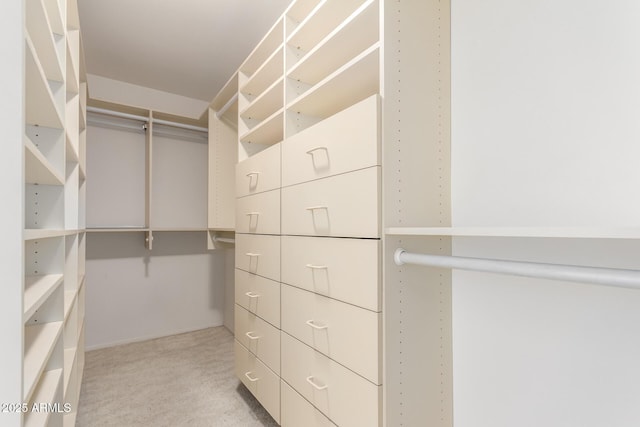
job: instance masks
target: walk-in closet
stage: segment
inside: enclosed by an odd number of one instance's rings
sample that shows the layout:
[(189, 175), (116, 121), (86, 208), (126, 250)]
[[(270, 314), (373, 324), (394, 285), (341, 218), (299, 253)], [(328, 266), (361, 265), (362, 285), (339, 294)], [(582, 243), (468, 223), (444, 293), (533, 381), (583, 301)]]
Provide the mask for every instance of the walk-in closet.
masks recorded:
[(629, 0), (488, 0), (232, 0), (169, 2), (110, 0), (17, 0), (0, 4), (4, 61), (2, 173), (0, 333), (0, 427), (138, 426), (303, 427), (634, 427), (640, 425), (640, 71), (640, 6)]

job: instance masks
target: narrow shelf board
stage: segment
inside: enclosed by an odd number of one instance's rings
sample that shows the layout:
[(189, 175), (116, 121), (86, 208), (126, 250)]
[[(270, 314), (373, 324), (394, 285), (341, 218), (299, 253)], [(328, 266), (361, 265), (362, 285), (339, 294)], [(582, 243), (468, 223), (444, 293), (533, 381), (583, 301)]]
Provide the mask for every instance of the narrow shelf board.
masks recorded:
[(235, 228), (214, 227), (211, 227), (207, 229), (209, 230), (207, 231), (216, 232), (235, 232)]
[(76, 359), (77, 351), (77, 347), (72, 347), (74, 348), (69, 348), (64, 350), (64, 373), (63, 392), (63, 396), (67, 397), (66, 396), (71, 375), (73, 370), (73, 366)]
[(311, 89), (290, 103), (286, 109), (292, 112), (317, 117), (325, 118), (340, 111), (349, 106), (367, 97), (379, 92), (379, 57), (380, 51), (378, 42), (339, 69), (324, 79)]
[(284, 71), (284, 47), (282, 46), (277, 49), (240, 89), (240, 92), (249, 95), (255, 96), (265, 90), (282, 76)]
[(252, 129), (241, 136), (239, 141), (252, 143), (272, 145), (282, 141), (284, 132), (284, 128), (283, 117), (284, 111), (281, 109)]
[(27, 124), (37, 125), (60, 129), (64, 128), (62, 117), (56, 106), (52, 93), (41, 65), (38, 59), (32, 42), (27, 33), (26, 38), (25, 66), (26, 72), (25, 90), (26, 118)]
[(32, 395), (48, 361), (62, 332), (62, 321), (33, 325), (25, 326), (24, 345), (25, 350), (24, 363), (24, 400), (29, 401)]
[(284, 94), (283, 90), (284, 82), (284, 78), (282, 77), (277, 80), (258, 97), (249, 104), (239, 115), (243, 118), (247, 119), (262, 120), (283, 107), (284, 103)]
[(390, 227), (385, 229), (385, 234), (389, 236), (439, 236), (482, 237), (523, 237), (556, 238), (582, 238), (605, 239), (640, 239), (640, 227), (599, 228), (579, 227)]
[(64, 185), (64, 177), (57, 171), (29, 138), (25, 136), (24, 138), (25, 152), (25, 177), (26, 183), (32, 184), (53, 185)]
[(378, 0), (370, 0), (365, 3), (344, 22), (333, 31), (298, 61), (289, 71), (288, 77), (310, 84), (315, 84), (379, 40), (378, 9)]
[(236, 72), (225, 84), (221, 90), (219, 91), (210, 104), (210, 106), (214, 111), (218, 111), (228, 103), (238, 91), (238, 72)]
[(75, 231), (70, 230), (52, 229), (25, 229), (23, 235), (25, 241), (31, 240), (35, 240), (47, 238), (63, 237), (68, 235), (75, 234)]
[(149, 228), (132, 226), (130, 227), (87, 227), (85, 231), (89, 233), (96, 233), (96, 232), (100, 233), (123, 232), (147, 232), (151, 230)]
[[(32, 402), (35, 404), (50, 404), (55, 403), (54, 401), (60, 387), (60, 384), (63, 373), (63, 369), (55, 369), (43, 373), (40, 383), (34, 395)], [(48, 424), (48, 420), (52, 412), (49, 411), (44, 410), (39, 412), (29, 412), (25, 415), (24, 426), (27, 427), (44, 426)]]
[(28, 34), (32, 41), (39, 60), (42, 66), (45, 75), (47, 79), (63, 82), (64, 80), (63, 69), (58, 56), (52, 31), (43, 2), (40, 0), (26, 2), (26, 9), (25, 14)]
[(208, 228), (204, 227), (201, 228), (197, 227), (176, 227), (174, 228), (169, 227), (165, 228), (153, 228), (149, 231), (156, 232), (199, 232), (208, 231)]
[(298, 24), (304, 20), (306, 16), (310, 14), (313, 9), (322, 1), (320, 0), (298, 0), (293, 2), (287, 10), (286, 13), (287, 16)]
[(63, 17), (61, 9), (58, 0), (43, 0), (47, 10), (47, 15), (53, 32), (60, 35), (65, 35), (65, 29)]
[(46, 275), (29, 275), (25, 277), (24, 306), (24, 317), (25, 321), (31, 317), (35, 312), (59, 286), (62, 282), (64, 277), (63, 274), (50, 274)]
[(77, 72), (77, 65), (75, 64), (73, 52), (72, 54), (71, 49), (71, 45), (67, 40), (66, 47), (66, 62), (67, 60), (66, 69), (66, 91), (75, 94), (79, 94), (79, 80)]
[(284, 39), (284, 21), (282, 16), (272, 27), (249, 55), (239, 68), (242, 73), (249, 75), (253, 75), (256, 71), (274, 51), (278, 49), (279, 46), (283, 45)]
[(64, 321), (66, 322), (68, 318), (71, 311), (71, 309), (76, 298), (78, 293), (77, 290), (68, 290), (64, 292)]
[(69, 131), (65, 131), (66, 147), (66, 161), (68, 162), (79, 163), (79, 156), (78, 151), (76, 147), (78, 144), (74, 144), (73, 138)]

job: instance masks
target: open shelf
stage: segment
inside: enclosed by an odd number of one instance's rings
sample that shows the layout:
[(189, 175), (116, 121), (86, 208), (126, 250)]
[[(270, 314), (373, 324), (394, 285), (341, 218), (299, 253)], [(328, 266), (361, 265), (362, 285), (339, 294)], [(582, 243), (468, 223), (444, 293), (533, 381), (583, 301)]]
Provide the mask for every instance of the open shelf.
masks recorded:
[(25, 326), (24, 345), (25, 350), (24, 363), (24, 400), (28, 401), (33, 392), (38, 381), (54, 349), (62, 330), (62, 321), (33, 325)]
[(369, 0), (296, 63), (287, 74), (288, 77), (312, 85), (317, 83), (363, 51), (379, 41), (379, 9), (378, 0)]
[(283, 91), (284, 79), (282, 77), (276, 81), (257, 98), (246, 108), (240, 112), (240, 116), (245, 119), (256, 120), (263, 120), (274, 112), (283, 107)]
[(237, 128), (238, 110), (238, 102), (237, 98), (238, 94), (238, 73), (236, 72), (223, 87), (211, 103), (210, 106), (217, 114), (223, 109), (225, 109), (219, 117), (219, 118), (232, 125), (232, 127)]
[(29, 319), (42, 304), (57, 288), (63, 281), (63, 274), (49, 274), (47, 275), (27, 275), (25, 278), (24, 305), (24, 320)]
[(77, 147), (78, 147), (78, 140), (74, 141), (74, 138), (77, 138), (77, 135), (72, 132), (65, 132), (66, 150), (66, 158), (67, 162), (72, 162), (76, 163), (79, 162), (79, 155)]
[(54, 185), (64, 185), (64, 179), (59, 172), (57, 172), (53, 166), (29, 138), (25, 136), (24, 140), (25, 150), (25, 181), (29, 184)]
[(323, 2), (310, 13), (289, 36), (286, 43), (290, 46), (306, 52), (310, 50), (332, 31), (362, 4), (364, 0), (328, 0)]
[(64, 293), (64, 320), (66, 321), (68, 319), (70, 312), (71, 314), (71, 309), (76, 298), (78, 294), (77, 290), (66, 290)]
[(379, 43), (376, 43), (320, 82), (313, 88), (291, 102), (286, 108), (291, 112), (321, 118), (326, 118), (361, 100), (379, 92), (379, 58), (380, 54)]
[(58, 0), (43, 0), (46, 8), (48, 19), (50, 23), (52, 31), (57, 34), (64, 35), (65, 33), (65, 28), (63, 16)]
[(66, 395), (67, 393), (68, 387), (77, 353), (77, 347), (72, 347), (74, 348), (69, 348), (64, 350), (64, 375), (63, 390), (63, 394)]
[(614, 227), (610, 228), (588, 227), (390, 227), (385, 230), (386, 235), (401, 236), (426, 236), (495, 237), (570, 238), (615, 239), (640, 239), (640, 227)]
[(282, 46), (277, 49), (240, 89), (243, 94), (250, 96), (257, 96), (263, 92), (279, 78), (283, 75), (284, 69), (284, 50)]
[(284, 36), (283, 21), (281, 18), (270, 30), (239, 68), (240, 72), (249, 78), (253, 75), (272, 54), (278, 47), (282, 45)]
[(67, 74), (66, 81), (66, 91), (75, 94), (79, 93), (79, 82), (77, 72), (77, 66), (74, 60), (73, 55), (70, 51), (71, 47), (69, 43), (67, 43), (66, 54), (67, 61), (66, 74)]
[(283, 130), (284, 126), (283, 121), (284, 110), (281, 109), (249, 131), (244, 134), (240, 138), (240, 142), (244, 142), (260, 144), (266, 144), (270, 145), (282, 141), (283, 137)]
[(149, 228), (132, 226), (130, 227), (87, 227), (85, 231), (89, 233), (114, 232), (147, 232), (151, 230)]
[(291, 5), (286, 12), (286, 15), (288, 19), (287, 24), (287, 31), (290, 36), (300, 24), (312, 11), (315, 8), (324, 0), (295, 0)]
[[(56, 399), (59, 395), (61, 379), (63, 374), (62, 369), (55, 369), (43, 373), (39, 386), (34, 394), (32, 402), (35, 404), (52, 404), (56, 403)], [(52, 413), (51, 411), (43, 410), (44, 411), (34, 412), (30, 411), (25, 414), (24, 425), (26, 427), (39, 427), (48, 425), (48, 421)]]
[(56, 105), (57, 105), (50, 87), (36, 53), (32, 42), (27, 34), (25, 39), (26, 43), (25, 61), (26, 75), (25, 89), (26, 97), (25, 102), (26, 120), (27, 124), (31, 124), (54, 128), (62, 129), (64, 125), (61, 114)]
[(33, 0), (26, 2), (26, 12), (25, 10), (27, 31), (35, 49), (38, 58), (41, 64), (46, 78), (51, 80), (64, 81), (63, 68), (60, 62), (56, 48), (56, 44), (52, 30), (47, 17), (47, 12), (42, 0)]
[(74, 230), (50, 229), (24, 229), (24, 241), (35, 240), (47, 238), (51, 238), (60, 237), (76, 233)]

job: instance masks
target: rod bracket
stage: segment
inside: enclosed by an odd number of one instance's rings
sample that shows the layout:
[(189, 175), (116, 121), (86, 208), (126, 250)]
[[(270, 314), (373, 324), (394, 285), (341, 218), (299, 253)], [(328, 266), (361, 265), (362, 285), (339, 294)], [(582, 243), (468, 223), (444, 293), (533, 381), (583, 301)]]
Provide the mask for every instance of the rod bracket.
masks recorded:
[(401, 259), (401, 255), (405, 252), (407, 251), (403, 250), (405, 249), (399, 248), (394, 252), (394, 261), (396, 265), (400, 266), (404, 264), (404, 263)]

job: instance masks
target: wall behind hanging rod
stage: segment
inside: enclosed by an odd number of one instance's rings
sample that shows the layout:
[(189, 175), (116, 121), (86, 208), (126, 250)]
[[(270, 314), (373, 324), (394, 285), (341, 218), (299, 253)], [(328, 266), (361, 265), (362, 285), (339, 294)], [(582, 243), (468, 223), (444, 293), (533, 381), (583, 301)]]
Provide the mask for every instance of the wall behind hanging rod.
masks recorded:
[(617, 287), (640, 289), (640, 271), (636, 270), (591, 267), (542, 263), (526, 262), (452, 256), (432, 255), (407, 252), (400, 247), (394, 254), (394, 260), (397, 265), (410, 264), (502, 274), (556, 280), (595, 284)]
[[(105, 109), (94, 107), (87, 107), (87, 112), (112, 116), (122, 118), (134, 120), (138, 120), (144, 122), (148, 122), (148, 117), (142, 116)], [(207, 128), (190, 125), (166, 120), (160, 119), (153, 119), (154, 124), (164, 125), (184, 129), (200, 132), (209, 133)]]

